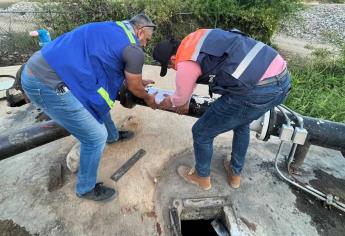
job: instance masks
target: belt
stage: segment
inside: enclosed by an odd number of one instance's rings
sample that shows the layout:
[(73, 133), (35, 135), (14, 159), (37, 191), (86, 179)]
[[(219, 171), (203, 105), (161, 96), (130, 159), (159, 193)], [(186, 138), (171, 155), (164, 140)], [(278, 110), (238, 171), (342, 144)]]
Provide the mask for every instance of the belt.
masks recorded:
[(269, 77), (265, 79), (261, 80), (256, 84), (259, 86), (260, 86), (268, 84), (279, 81), (280, 80), (288, 73), (288, 71), (286, 67), (281, 73), (275, 76)]

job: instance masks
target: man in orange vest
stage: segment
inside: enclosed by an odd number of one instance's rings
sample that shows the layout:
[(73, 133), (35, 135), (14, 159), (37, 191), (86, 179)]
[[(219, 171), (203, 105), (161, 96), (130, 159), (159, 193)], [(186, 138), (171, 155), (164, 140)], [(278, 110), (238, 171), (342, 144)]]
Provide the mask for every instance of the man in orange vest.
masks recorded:
[(276, 50), (261, 42), (254, 40), (238, 30), (225, 31), (220, 29), (200, 29), (186, 36), (181, 42), (176, 40), (165, 40), (156, 45), (153, 52), (153, 58), (161, 64), (161, 76), (165, 76), (168, 68), (176, 69), (176, 89), (172, 95), (165, 98), (160, 104), (161, 109), (174, 109), (178, 113), (188, 113), (189, 101), (196, 84), (208, 84), (211, 96), (216, 93), (221, 95), (198, 120), (192, 128), (195, 158), (195, 167), (183, 166), (178, 167), (178, 173), (186, 181), (207, 190), (211, 188), (210, 169), (213, 152), (213, 141), (215, 137), (222, 133), (233, 130), (232, 151), (230, 158), (225, 158), (224, 163), (230, 186), (237, 189), (240, 185), (240, 175), (243, 168), (249, 143), (249, 126), (252, 121), (257, 119), (267, 111), (283, 102), (287, 96), (290, 89), (290, 76), (287, 70), (285, 61)]

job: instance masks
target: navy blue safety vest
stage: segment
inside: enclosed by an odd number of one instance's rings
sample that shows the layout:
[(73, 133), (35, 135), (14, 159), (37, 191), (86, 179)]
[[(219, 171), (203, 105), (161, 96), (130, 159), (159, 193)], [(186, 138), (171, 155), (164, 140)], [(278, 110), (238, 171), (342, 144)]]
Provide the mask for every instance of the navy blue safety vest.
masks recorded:
[(254, 87), (266, 71), (273, 60), (278, 54), (276, 50), (261, 42), (255, 40), (247, 36), (238, 30), (226, 31), (219, 29), (200, 29), (187, 36), (181, 43), (177, 51), (176, 58), (176, 65), (181, 61), (192, 60), (201, 65), (202, 75), (198, 78), (197, 83), (204, 84), (208, 84), (212, 93), (225, 94), (229, 93), (234, 94), (245, 94)]
[(42, 48), (42, 55), (73, 94), (94, 117), (102, 124), (106, 115), (113, 106), (119, 90), (124, 80), (124, 69), (125, 65), (122, 58), (123, 51), (128, 45), (133, 44), (139, 45), (139, 39), (121, 22), (108, 22), (90, 23), (77, 28), (70, 32), (64, 34)]

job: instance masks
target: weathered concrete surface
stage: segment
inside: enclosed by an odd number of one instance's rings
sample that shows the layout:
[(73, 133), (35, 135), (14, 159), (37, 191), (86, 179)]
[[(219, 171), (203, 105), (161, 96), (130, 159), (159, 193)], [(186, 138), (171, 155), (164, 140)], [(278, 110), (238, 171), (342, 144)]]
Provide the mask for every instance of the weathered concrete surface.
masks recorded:
[[(244, 173), (242, 187), (238, 190), (230, 189), (226, 182), (225, 173), (220, 160), (231, 152), (231, 133), (222, 135), (215, 140), (216, 146), (212, 170), (213, 188), (210, 192), (202, 192), (195, 187), (187, 185), (176, 175), (176, 168), (179, 163), (193, 163), (191, 128), (196, 119), (138, 106), (131, 110), (124, 108), (118, 103), (112, 112), (113, 118), (120, 129), (129, 129), (134, 131), (136, 135), (132, 140), (119, 144), (107, 145), (99, 169), (99, 181), (116, 188), (119, 192), (118, 198), (108, 203), (96, 203), (79, 199), (74, 195), (76, 176), (64, 170), (64, 186), (52, 193), (47, 190), (49, 166), (58, 163), (64, 164), (66, 155), (76, 141), (73, 137), (67, 137), (4, 160), (0, 162), (0, 220), (12, 220), (33, 234), (48, 235), (169, 235), (164, 217), (171, 199), (178, 197), (187, 197), (225, 195), (230, 195), (239, 223), (247, 222), (255, 224), (256, 230), (251, 232), (255, 235), (345, 235), (344, 216), (337, 211), (325, 209), (312, 198), (297, 192), (277, 177), (272, 162), (279, 143), (274, 139), (264, 143), (256, 140), (253, 135)], [(345, 160), (339, 152), (313, 147), (304, 166), (305, 180), (313, 182), (324, 176), (335, 181), (336, 185), (324, 186), (325, 190), (334, 191), (345, 199)], [(35, 109), (30, 105), (17, 108), (6, 108), (5, 101), (0, 101), (0, 132), (6, 132), (7, 129), (28, 126), (34, 122)], [(141, 147), (148, 153), (140, 160), (117, 182), (111, 181), (110, 176)], [(169, 71), (168, 76), (163, 79), (159, 78), (159, 68), (146, 65), (144, 72), (144, 78), (156, 80), (157, 87), (166, 88), (174, 88), (173, 72)], [(205, 95), (208, 90), (204, 87), (199, 87), (195, 93)], [(0, 68), (0, 74), (5, 70)]]
[[(268, 143), (263, 143), (252, 137), (250, 149), (247, 156), (246, 166), (243, 172), (241, 188), (237, 190), (230, 188), (227, 183), (226, 174), (223, 164), (223, 159), (229, 156), (231, 151), (231, 134), (218, 139), (215, 144), (212, 173), (212, 189), (206, 192), (193, 185), (186, 184), (176, 173), (177, 167), (182, 164), (192, 166), (194, 162), (194, 156), (191, 148), (170, 159), (158, 182), (156, 197), (160, 207), (159, 216), (168, 219), (168, 210), (167, 206), (171, 205), (173, 199), (224, 196), (230, 196), (232, 208), (235, 213), (237, 222), (243, 224), (255, 224), (255, 230), (251, 229), (252, 235), (341, 235), (345, 234), (345, 228), (342, 224), (345, 215), (338, 211), (329, 211), (310, 196), (303, 196), (280, 179), (274, 168), (274, 159), (278, 146), (278, 139), (274, 138)], [(323, 185), (323, 191), (332, 192), (343, 198), (345, 197), (345, 175), (342, 168), (345, 168), (345, 160), (337, 151), (325, 150), (314, 146), (304, 165), (305, 174), (304, 181), (313, 179), (317, 185), (311, 184), (318, 188)], [(322, 184), (318, 181), (317, 171), (328, 173), (339, 181), (336, 186), (327, 185), (323, 178)], [(280, 162), (280, 168), (284, 169), (283, 162)], [(182, 183), (187, 187), (181, 187)], [(338, 163), (339, 167), (334, 166)]]

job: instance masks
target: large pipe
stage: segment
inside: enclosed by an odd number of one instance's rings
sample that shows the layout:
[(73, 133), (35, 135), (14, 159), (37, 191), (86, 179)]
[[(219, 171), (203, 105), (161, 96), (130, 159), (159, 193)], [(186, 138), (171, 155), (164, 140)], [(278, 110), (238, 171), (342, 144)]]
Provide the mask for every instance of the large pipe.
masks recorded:
[[(306, 116), (302, 116), (304, 124), (304, 128), (308, 131), (307, 142), (310, 144), (342, 151), (344, 154), (345, 148), (345, 124), (331, 121), (314, 118)], [(285, 117), (281, 111), (273, 109), (270, 114), (266, 114), (251, 124), (251, 131), (261, 132), (263, 128), (265, 121), (268, 115), (269, 124), (267, 128), (265, 140), (267, 140), (270, 135), (279, 136), (279, 132), (282, 125), (286, 123)], [(187, 116), (200, 117), (207, 109), (214, 100), (214, 99), (207, 97), (202, 97), (195, 95), (193, 95), (190, 101), (189, 111)], [(123, 106), (131, 108), (136, 104), (147, 106), (143, 100), (133, 96), (124, 86), (119, 95), (120, 102)], [(286, 113), (290, 120), (294, 122), (293, 126), (298, 123), (297, 117), (296, 117), (291, 113), (287, 111)]]
[[(306, 142), (310, 144), (323, 147), (341, 151), (343, 154), (345, 150), (345, 124), (342, 123), (319, 119), (306, 116), (302, 116), (304, 123), (304, 127), (308, 132), (308, 134)], [(274, 136), (278, 136), (280, 127), (285, 123), (285, 119), (282, 113), (276, 111), (276, 117), (275, 121), (271, 121), (274, 125), (269, 134)], [(295, 124), (298, 123), (296, 118), (292, 113), (287, 113), (288, 116)]]
[[(205, 112), (207, 110), (211, 103), (215, 101), (216, 100), (209, 97), (205, 97), (196, 95), (193, 95), (190, 101), (189, 110), (189, 112), (185, 115), (197, 118), (201, 117)], [(125, 84), (120, 90), (117, 100), (119, 100), (122, 106), (126, 107), (127, 108), (132, 108), (136, 105), (138, 105), (147, 106), (147, 105), (144, 100), (134, 96), (131, 93), (127, 88)]]
[[(63, 137), (64, 137), (70, 134), (53, 121), (47, 121), (25, 129), (0, 136), (0, 160), (36, 147)], [(304, 126), (308, 131), (307, 141), (311, 144), (334, 149), (342, 151), (344, 154), (345, 146), (345, 124), (322, 120), (304, 116)], [(271, 112), (266, 114), (251, 124), (251, 130), (257, 132), (265, 134), (263, 139), (267, 140), (271, 135), (275, 136), (279, 136), (279, 130), (285, 122), (283, 114), (278, 111), (272, 110)], [(200, 117), (207, 109), (214, 100), (210, 98), (193, 95), (190, 102), (189, 111), (186, 115), (194, 117)], [(117, 98), (124, 107), (131, 108), (137, 104), (147, 106), (143, 100), (134, 96), (124, 87), (122, 87)], [(297, 123), (296, 118), (289, 112), (288, 116)]]
[[(9, 133), (2, 134), (0, 137), (0, 160), (7, 158), (53, 141), (64, 137), (71, 134), (53, 121), (51, 120), (46, 122), (42, 122), (27, 128), (22, 129), (18, 131), (13, 131)], [(194, 117), (200, 117), (206, 110), (214, 99), (194, 95), (190, 105), (190, 109), (188, 115)], [(124, 85), (120, 91), (117, 100), (119, 100), (122, 105), (127, 108), (133, 108), (136, 104), (140, 105), (147, 106), (143, 100), (133, 96), (127, 89)]]
[(53, 141), (69, 135), (69, 133), (55, 122), (51, 120), (51, 121), (44, 122), (36, 124), (28, 128), (26, 128), (3, 135), (0, 136), (0, 160), (4, 159), (17, 154), (31, 149), (39, 146)]

